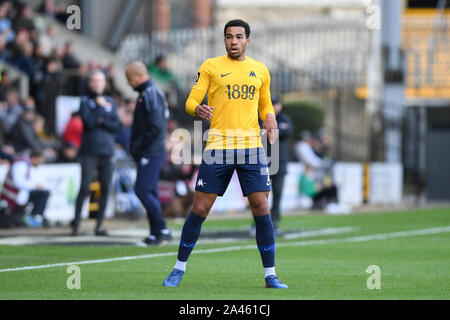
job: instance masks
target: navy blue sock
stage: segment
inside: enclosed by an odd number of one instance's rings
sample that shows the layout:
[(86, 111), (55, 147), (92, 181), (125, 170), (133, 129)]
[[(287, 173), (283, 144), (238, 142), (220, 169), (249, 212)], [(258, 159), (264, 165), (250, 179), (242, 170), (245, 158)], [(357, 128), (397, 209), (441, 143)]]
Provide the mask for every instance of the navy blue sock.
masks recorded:
[(205, 221), (205, 218), (198, 217), (191, 211), (186, 220), (185, 221), (182, 231), (178, 253), (178, 260), (184, 262), (188, 260), (189, 256), (193, 249), (200, 235), (202, 223)]
[(275, 266), (275, 233), (273, 225), (270, 214), (266, 214), (268, 215), (255, 217), (254, 218), (256, 230), (256, 241), (261, 257), (264, 268), (269, 268)]

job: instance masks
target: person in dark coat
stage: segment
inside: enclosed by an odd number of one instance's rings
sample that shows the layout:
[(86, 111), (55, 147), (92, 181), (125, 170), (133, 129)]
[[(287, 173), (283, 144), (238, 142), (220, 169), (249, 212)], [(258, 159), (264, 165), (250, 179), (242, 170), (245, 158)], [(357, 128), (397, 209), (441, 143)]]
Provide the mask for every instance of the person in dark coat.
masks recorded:
[(113, 165), (112, 158), (114, 154), (115, 142), (115, 136), (120, 127), (120, 121), (117, 112), (117, 106), (115, 102), (111, 97), (103, 94), (106, 86), (106, 79), (104, 73), (99, 70), (93, 70), (89, 77), (89, 95), (82, 97), (79, 111), (83, 124), (83, 131), (81, 147), (79, 153), (81, 161), (81, 184), (79, 193), (76, 202), (75, 217), (72, 223), (72, 234), (75, 236), (79, 234), (79, 228), (83, 203), (89, 194), (89, 187), (94, 178), (95, 172), (97, 171), (101, 189), (95, 234), (101, 236), (107, 235), (107, 231), (102, 226), (113, 170)]
[(144, 243), (148, 245), (159, 245), (172, 238), (170, 231), (167, 229), (166, 224), (162, 216), (161, 204), (158, 195), (158, 182), (161, 169), (166, 159), (166, 149), (165, 145), (167, 132), (168, 112), (167, 103), (163, 93), (159, 88), (154, 85), (150, 78), (145, 65), (140, 62), (133, 62), (128, 67), (126, 71), (126, 75), (129, 85), (139, 93), (133, 118), (131, 133), (130, 152), (137, 164), (137, 174), (135, 186), (135, 190), (136, 194), (143, 204), (146, 210), (150, 226), (150, 235), (144, 239)]
[[(273, 94), (272, 99), (272, 103), (275, 112), (278, 125), (279, 135), (279, 168), (277, 173), (270, 176), (272, 183), (272, 193), (273, 197), (272, 200), (271, 217), (275, 230), (277, 230), (281, 219), (280, 206), (285, 176), (287, 172), (287, 168), (289, 153), (288, 139), (293, 129), (292, 121), (288, 115), (282, 112), (283, 106), (281, 99), (277, 96)], [(271, 148), (269, 144), (267, 148)]]

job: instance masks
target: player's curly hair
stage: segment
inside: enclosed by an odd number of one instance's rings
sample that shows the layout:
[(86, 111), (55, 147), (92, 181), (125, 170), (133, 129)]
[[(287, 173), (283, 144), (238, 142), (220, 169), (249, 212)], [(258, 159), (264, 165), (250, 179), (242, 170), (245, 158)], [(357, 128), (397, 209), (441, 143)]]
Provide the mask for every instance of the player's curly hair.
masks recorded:
[(246, 39), (250, 37), (250, 27), (248, 23), (240, 19), (235, 19), (233, 20), (229, 20), (231, 21), (227, 22), (224, 28), (224, 37), (226, 37), (226, 29), (229, 27), (235, 27), (235, 26), (239, 27), (243, 27), (245, 30)]

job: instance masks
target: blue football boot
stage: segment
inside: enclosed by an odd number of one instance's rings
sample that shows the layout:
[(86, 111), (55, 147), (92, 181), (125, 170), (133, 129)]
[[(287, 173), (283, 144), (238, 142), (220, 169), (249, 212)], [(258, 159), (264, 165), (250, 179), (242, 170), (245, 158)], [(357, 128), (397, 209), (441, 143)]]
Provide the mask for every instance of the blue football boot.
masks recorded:
[(172, 271), (166, 279), (164, 280), (163, 285), (163, 286), (168, 287), (174, 287), (178, 286), (181, 281), (184, 274), (184, 272), (178, 269), (173, 269)]
[(277, 276), (273, 275), (272, 275), (265, 277), (265, 287), (268, 288), (288, 289), (288, 286), (282, 283)]

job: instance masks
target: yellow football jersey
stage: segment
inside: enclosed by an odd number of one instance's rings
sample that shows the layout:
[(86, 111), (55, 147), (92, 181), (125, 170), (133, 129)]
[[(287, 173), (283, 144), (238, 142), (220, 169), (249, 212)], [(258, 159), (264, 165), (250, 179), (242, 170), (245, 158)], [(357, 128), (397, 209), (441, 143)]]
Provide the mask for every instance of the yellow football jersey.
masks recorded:
[(268, 113), (274, 113), (270, 95), (270, 75), (265, 65), (248, 57), (242, 61), (234, 60), (225, 55), (205, 60), (199, 69), (196, 81), (186, 102), (186, 111), (195, 117), (195, 109), (202, 101), (205, 95), (208, 94), (208, 105), (213, 107), (212, 116), (210, 120), (211, 124), (205, 149), (235, 149), (254, 148), (262, 146), (259, 132), (258, 113), (264, 122)]

